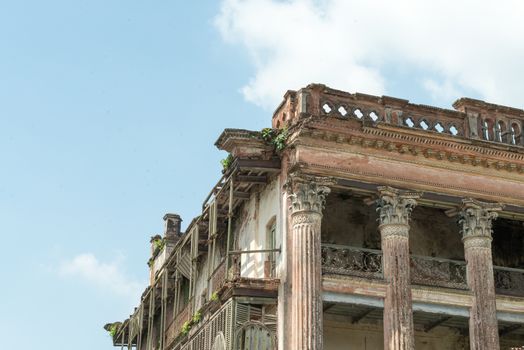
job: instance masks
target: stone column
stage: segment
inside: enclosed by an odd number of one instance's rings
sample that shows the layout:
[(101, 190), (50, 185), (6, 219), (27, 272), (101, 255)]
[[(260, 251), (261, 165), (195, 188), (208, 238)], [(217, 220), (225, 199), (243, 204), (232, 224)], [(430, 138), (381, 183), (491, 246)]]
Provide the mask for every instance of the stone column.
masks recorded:
[(292, 245), (288, 251), (291, 252), (292, 272), (291, 303), (292, 318), (291, 331), (291, 349), (296, 350), (321, 350), (323, 346), (323, 325), (321, 255), (321, 221), (325, 198), (330, 191), (325, 180), (321, 178), (300, 178), (292, 177), (287, 186), (291, 205), (289, 209), (291, 219), (292, 239)]
[(496, 311), (496, 301), (491, 247), (492, 235), (492, 221), (497, 218), (497, 211), (502, 210), (502, 205), (485, 203), (470, 199), (464, 199), (459, 221), (465, 252), (465, 259), (467, 263), (467, 279), (468, 285), (473, 294), (473, 301), (470, 313), (469, 324), (470, 350), (494, 350), (499, 349), (498, 325)]
[(379, 187), (378, 211), (379, 215), (379, 228), (381, 235), (381, 243), (383, 258), (383, 274), (387, 283), (386, 296), (384, 302), (384, 350), (414, 350), (414, 333), (410, 279), (409, 232), (409, 220), (412, 209), (416, 206), (416, 200), (420, 194), (398, 190), (390, 187)]

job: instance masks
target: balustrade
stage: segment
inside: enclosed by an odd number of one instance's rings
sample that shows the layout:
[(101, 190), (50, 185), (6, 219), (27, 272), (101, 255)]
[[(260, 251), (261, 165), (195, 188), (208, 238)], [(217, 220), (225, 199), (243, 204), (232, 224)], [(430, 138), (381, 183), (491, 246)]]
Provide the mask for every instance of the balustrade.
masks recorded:
[[(377, 279), (382, 279), (382, 252), (378, 250), (331, 244), (322, 244), (322, 274), (331, 274), (352, 276)], [(466, 277), (466, 262), (425, 256), (410, 256), (411, 284), (466, 290), (468, 289)], [(524, 270), (495, 266), (494, 270), (495, 278), (495, 286), (497, 294), (524, 297)]]
[(364, 104), (361, 105), (341, 99), (332, 98), (324, 99), (320, 102), (320, 113), (326, 115), (344, 119), (350, 118), (373, 123), (381, 122), (396, 125), (455, 136), (464, 136), (463, 118), (459, 116), (444, 115), (441, 113), (426, 113), (422, 114), (418, 113), (406, 113), (399, 111), (392, 111), (382, 106), (371, 107)]
[(381, 279), (383, 277), (382, 272), (382, 253), (380, 250), (376, 250), (329, 244), (322, 244), (322, 267), (323, 273), (347, 275), (375, 278)]
[(213, 292), (219, 290), (224, 284), (226, 280), (226, 269), (225, 258), (215, 269), (212, 273), (211, 278), (210, 276), (211, 286), (211, 291)]
[(385, 96), (380, 97), (357, 93), (353, 94), (329, 88), (323, 85), (313, 84), (295, 93), (290, 93), (287, 98), (276, 111), (273, 118), (273, 126), (279, 128), (288, 123), (290, 119), (299, 118), (299, 114), (307, 114), (315, 116), (325, 116), (340, 119), (350, 119), (362, 121), (364, 125), (387, 124), (449, 136), (482, 140), (516, 146), (524, 146), (522, 110), (488, 103), (481, 101), (463, 98), (455, 102), (454, 109), (446, 109), (425, 105), (413, 104), (406, 100)]
[(185, 323), (190, 320), (191, 314), (190, 316), (191, 305), (187, 304), (183, 310), (178, 314), (166, 328), (165, 337), (166, 335), (166, 344), (170, 344), (181, 332), (184, 324)]
[(412, 284), (442, 287), (458, 289), (467, 289), (466, 270), (466, 263), (463, 261), (458, 261), (446, 259), (442, 259), (424, 256), (411, 256), (410, 264), (411, 272), (411, 280)]
[(494, 266), (495, 288), (497, 294), (516, 296), (524, 297), (524, 270), (520, 269), (509, 268), (497, 266)]

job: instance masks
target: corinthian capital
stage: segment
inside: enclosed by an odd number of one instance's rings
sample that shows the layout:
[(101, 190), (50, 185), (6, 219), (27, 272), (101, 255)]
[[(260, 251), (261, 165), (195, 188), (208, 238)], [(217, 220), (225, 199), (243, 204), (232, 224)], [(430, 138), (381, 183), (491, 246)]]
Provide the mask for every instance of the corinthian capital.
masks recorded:
[(464, 240), (470, 238), (489, 238), (491, 241), (492, 235), (492, 221), (499, 217), (497, 212), (503, 209), (503, 205), (498, 203), (488, 203), (482, 202), (472, 199), (464, 199), (461, 212), (459, 214), (459, 223), (462, 235)]
[(328, 185), (332, 185), (335, 183), (333, 179), (329, 178), (309, 176), (305, 175), (297, 175), (291, 174), (285, 186), (291, 202), (290, 208), (291, 214), (307, 211), (314, 212), (321, 214), (324, 207), (326, 197), (330, 192)]
[(411, 213), (413, 209), (417, 204), (416, 199), (420, 198), (420, 193), (414, 192), (403, 191), (386, 186), (378, 187), (379, 198), (377, 201), (377, 212), (379, 212), (379, 221), (380, 225), (397, 224), (408, 225)]

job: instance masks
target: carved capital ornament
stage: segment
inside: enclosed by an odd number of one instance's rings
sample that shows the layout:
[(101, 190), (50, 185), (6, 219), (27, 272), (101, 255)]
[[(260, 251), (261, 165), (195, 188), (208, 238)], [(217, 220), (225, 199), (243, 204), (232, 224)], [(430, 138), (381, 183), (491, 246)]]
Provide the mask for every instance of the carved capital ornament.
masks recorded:
[(503, 205), (498, 203), (487, 203), (471, 199), (464, 199), (462, 207), (459, 216), (459, 222), (462, 238), (466, 246), (480, 246), (489, 248), (492, 238), (492, 223), (498, 216), (497, 212), (503, 209)]
[[(326, 197), (331, 191), (328, 185), (332, 185), (336, 182), (330, 178), (317, 177), (304, 175), (297, 175), (291, 174), (289, 179), (285, 186), (291, 203), (289, 208), (292, 215), (306, 212), (319, 214), (321, 217), (325, 203)], [(302, 221), (307, 219), (305, 217)]]
[(420, 197), (420, 193), (414, 192), (403, 191), (386, 186), (378, 187), (379, 198), (377, 201), (377, 211), (379, 214), (379, 226), (390, 225), (401, 225), (408, 226), (411, 213), (413, 209), (417, 204), (416, 199)]

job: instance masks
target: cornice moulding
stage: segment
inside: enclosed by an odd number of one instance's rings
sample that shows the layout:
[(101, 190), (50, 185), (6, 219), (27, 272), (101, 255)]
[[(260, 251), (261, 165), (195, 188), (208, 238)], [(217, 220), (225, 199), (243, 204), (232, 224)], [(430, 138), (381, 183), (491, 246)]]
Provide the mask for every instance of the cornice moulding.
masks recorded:
[[(297, 129), (298, 133), (290, 139), (290, 145), (298, 145), (304, 143), (304, 138), (309, 138), (331, 142), (331, 143), (356, 145), (368, 148), (382, 149), (388, 152), (409, 153), (427, 158), (432, 158), (476, 166), (481, 165), (485, 167), (500, 170), (524, 172), (524, 149), (516, 147), (486, 144), (488, 142), (467, 140), (438, 134), (434, 135), (404, 128), (379, 125), (375, 127), (362, 126), (360, 122), (350, 121), (343, 121), (333, 122), (326, 120), (310, 119)], [(325, 145), (326, 150), (332, 147)]]

